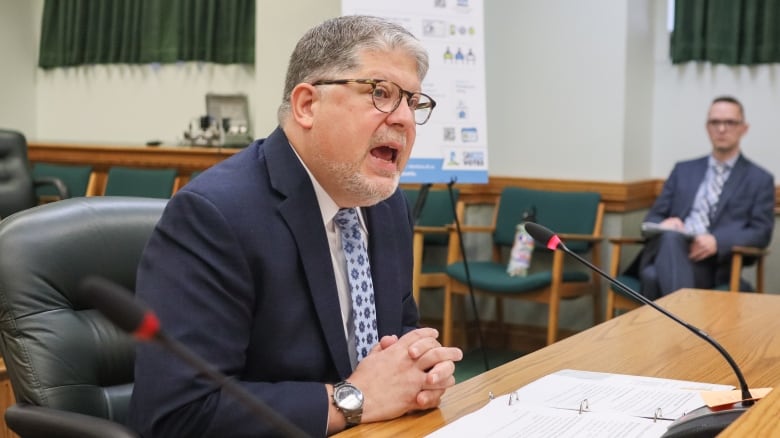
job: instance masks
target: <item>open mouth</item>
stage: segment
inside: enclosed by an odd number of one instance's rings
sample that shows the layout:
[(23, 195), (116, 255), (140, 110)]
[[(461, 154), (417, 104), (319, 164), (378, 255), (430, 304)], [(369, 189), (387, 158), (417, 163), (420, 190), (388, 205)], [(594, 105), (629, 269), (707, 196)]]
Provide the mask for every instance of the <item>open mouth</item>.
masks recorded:
[(396, 163), (398, 155), (398, 150), (394, 148), (387, 146), (378, 146), (380, 147), (373, 148), (370, 153), (374, 157), (392, 163)]

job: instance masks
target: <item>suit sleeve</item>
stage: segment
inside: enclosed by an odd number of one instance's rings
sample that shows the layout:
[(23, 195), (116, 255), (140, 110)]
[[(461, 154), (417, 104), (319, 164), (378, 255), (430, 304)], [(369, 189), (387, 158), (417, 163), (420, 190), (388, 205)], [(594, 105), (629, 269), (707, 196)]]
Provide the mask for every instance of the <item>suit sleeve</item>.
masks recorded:
[[(252, 283), (252, 273), (240, 241), (233, 233), (230, 225), (210, 201), (196, 194), (187, 192), (178, 194), (170, 201), (166, 211), (148, 243), (139, 267), (137, 282), (137, 296), (157, 312), (165, 331), (223, 373), (234, 379), (254, 396), (313, 436), (324, 436), (327, 419), (328, 400), (324, 384), (316, 382), (289, 381), (267, 382), (241, 380), (245, 372), (247, 347), (253, 327), (253, 311), (259, 299)], [(174, 437), (223, 436), (228, 430), (231, 436), (241, 437), (274, 435), (274, 430), (267, 422), (253, 414), (228, 393), (156, 345), (140, 345), (137, 351), (135, 384), (130, 416), (132, 425), (146, 437)], [(268, 350), (269, 355), (279, 354)]]
[(679, 164), (676, 164), (671, 173), (664, 183), (661, 194), (656, 199), (651, 208), (646, 215), (644, 221), (647, 222), (658, 223), (672, 216), (672, 210), (674, 198), (680, 189), (678, 181), (679, 179)]

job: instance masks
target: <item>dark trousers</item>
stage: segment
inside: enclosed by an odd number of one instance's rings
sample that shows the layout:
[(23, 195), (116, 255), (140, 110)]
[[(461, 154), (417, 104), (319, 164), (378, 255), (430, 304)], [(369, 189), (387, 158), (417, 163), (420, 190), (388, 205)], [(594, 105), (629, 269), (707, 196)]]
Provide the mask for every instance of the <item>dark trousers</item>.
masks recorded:
[(673, 292), (681, 288), (697, 288), (710, 289), (716, 287), (715, 280), (717, 268), (716, 255), (698, 262), (694, 262), (688, 258), (690, 242), (685, 235), (675, 232), (664, 232), (654, 237), (647, 242), (642, 252), (639, 262), (639, 276), (641, 283), (641, 293), (650, 299), (655, 299)]

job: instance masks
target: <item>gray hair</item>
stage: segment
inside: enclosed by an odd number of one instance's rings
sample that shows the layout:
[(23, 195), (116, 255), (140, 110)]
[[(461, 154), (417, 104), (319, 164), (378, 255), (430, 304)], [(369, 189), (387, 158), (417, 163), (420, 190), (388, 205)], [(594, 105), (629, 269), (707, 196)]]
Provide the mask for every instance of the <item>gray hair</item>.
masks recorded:
[(364, 50), (375, 51), (389, 51), (395, 49), (401, 49), (406, 51), (417, 60), (417, 73), (419, 80), (423, 80), (428, 70), (428, 55), (421, 42), (402, 26), (377, 17), (356, 15), (350, 15), (330, 19), (307, 31), (297, 44), (291, 55), (287, 71), (282, 103), (278, 110), (278, 119), (281, 124), (289, 113), (291, 92), (296, 85), (303, 82), (312, 82), (354, 69), (359, 68), (359, 53)]

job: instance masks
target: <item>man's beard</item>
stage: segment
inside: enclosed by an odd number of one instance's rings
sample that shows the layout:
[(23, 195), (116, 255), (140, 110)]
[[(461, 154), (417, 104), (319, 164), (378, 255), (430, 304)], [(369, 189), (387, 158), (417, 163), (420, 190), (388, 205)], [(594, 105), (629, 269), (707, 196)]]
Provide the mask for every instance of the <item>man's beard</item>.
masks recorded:
[(362, 162), (325, 162), (326, 169), (334, 178), (338, 187), (345, 191), (351, 199), (356, 200), (356, 206), (369, 206), (374, 205), (390, 197), (397, 189), (400, 179), (400, 171), (396, 171), (391, 174), (383, 175), (388, 178), (377, 181), (372, 181), (360, 172)]

